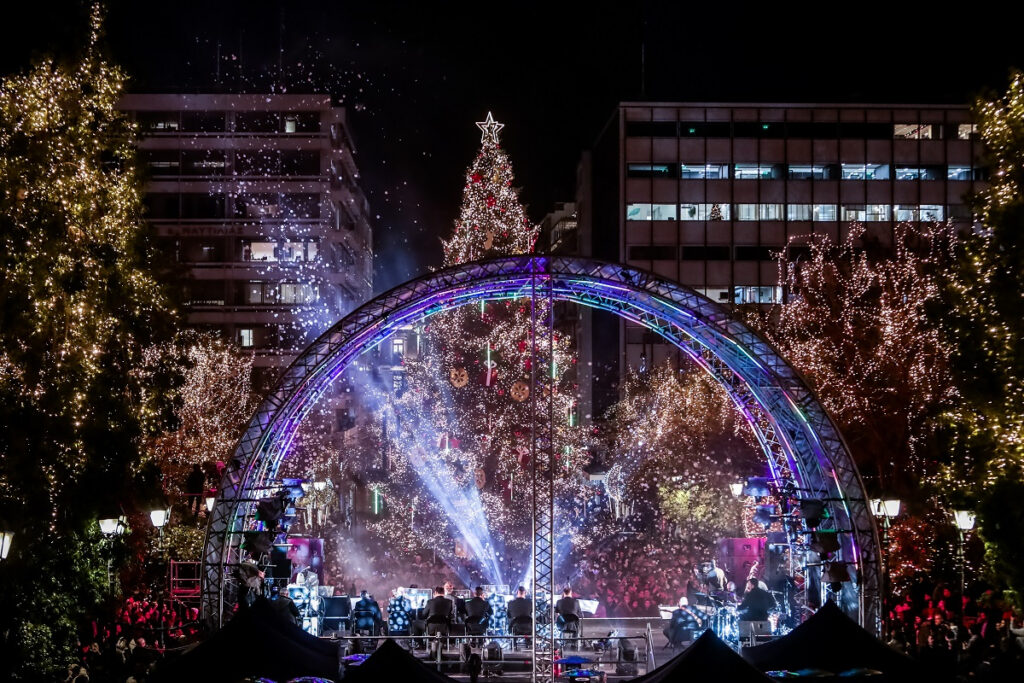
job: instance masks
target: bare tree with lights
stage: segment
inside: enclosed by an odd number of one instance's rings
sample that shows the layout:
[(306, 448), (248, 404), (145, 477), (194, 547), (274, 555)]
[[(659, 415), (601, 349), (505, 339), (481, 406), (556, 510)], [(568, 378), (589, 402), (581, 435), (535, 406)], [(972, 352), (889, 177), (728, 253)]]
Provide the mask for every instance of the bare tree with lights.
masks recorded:
[(818, 236), (810, 243), (808, 257), (790, 261), (780, 260), (780, 282), (788, 293), (788, 301), (771, 312), (754, 311), (749, 318), (809, 380), (829, 413), (838, 423), (862, 472), (870, 475), (878, 489), (901, 493), (916, 489), (918, 480), (930, 472), (928, 462), (933, 459), (935, 418), (955, 393), (949, 368), (950, 346), (930, 317), (933, 308), (940, 305), (943, 270), (949, 262), (955, 241), (955, 230), (946, 224), (913, 226), (897, 224), (891, 248), (869, 242), (862, 248), (863, 227), (853, 225), (847, 239), (837, 245), (825, 236)]

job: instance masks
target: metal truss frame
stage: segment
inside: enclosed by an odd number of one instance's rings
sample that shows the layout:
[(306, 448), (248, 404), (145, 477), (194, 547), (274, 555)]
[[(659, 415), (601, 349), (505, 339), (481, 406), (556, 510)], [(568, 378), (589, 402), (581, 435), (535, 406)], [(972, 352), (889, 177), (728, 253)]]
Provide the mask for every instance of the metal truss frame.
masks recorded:
[[(330, 385), (358, 356), (404, 325), (413, 324), (436, 313), (485, 299), (518, 298), (535, 300), (540, 288), (546, 300), (567, 301), (608, 311), (650, 329), (686, 353), (724, 387), (753, 430), (765, 454), (774, 480), (788, 488), (796, 499), (823, 499), (829, 512), (829, 527), (838, 531), (841, 547), (835, 559), (847, 563), (854, 580), (837, 597), (847, 613), (876, 635), (881, 629), (879, 537), (860, 475), (839, 432), (806, 383), (775, 349), (720, 305), (678, 283), (626, 265), (569, 257), (525, 255), (463, 264), (416, 278), (372, 299), (335, 324), (299, 355), (256, 411), (226, 467), (207, 529), (203, 557), (203, 617), (215, 628), (229, 618), (237, 586), (233, 570), (242, 559), (241, 542), (244, 532), (258, 529), (253, 501), (258, 491), (273, 487), (280, 462), (288, 456), (297, 426)], [(547, 498), (535, 495), (534, 502), (546, 505)], [(551, 543), (540, 551), (551, 553)], [(539, 538), (535, 532), (535, 559)]]

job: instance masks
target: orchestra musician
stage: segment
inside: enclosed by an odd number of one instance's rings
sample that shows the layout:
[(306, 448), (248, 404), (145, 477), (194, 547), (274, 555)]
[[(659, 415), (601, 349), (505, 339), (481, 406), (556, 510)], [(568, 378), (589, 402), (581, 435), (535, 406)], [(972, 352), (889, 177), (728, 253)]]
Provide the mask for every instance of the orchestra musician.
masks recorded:
[(688, 600), (684, 595), (679, 601), (677, 609), (673, 611), (669, 622), (663, 631), (670, 644), (676, 645), (693, 640), (693, 632), (703, 626), (703, 618), (690, 609)]

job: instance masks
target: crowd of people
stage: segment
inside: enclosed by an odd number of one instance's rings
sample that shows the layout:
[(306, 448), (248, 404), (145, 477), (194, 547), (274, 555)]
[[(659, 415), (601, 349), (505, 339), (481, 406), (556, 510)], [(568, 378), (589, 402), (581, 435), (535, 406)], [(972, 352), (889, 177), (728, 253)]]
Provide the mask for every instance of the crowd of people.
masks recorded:
[(154, 664), (170, 649), (181, 647), (195, 639), (198, 633), (198, 610), (183, 603), (145, 592), (136, 592), (126, 598), (109, 619), (92, 619), (79, 635), (80, 655), (78, 660), (69, 664), (65, 681), (77, 683), (107, 681), (119, 683), (144, 680)]
[(920, 575), (889, 611), (888, 644), (894, 649), (918, 660), (925, 669), (945, 673), (956, 671), (961, 679), (978, 680), (1019, 680), (1024, 678), (1024, 620), (990, 590), (966, 594), (962, 599), (958, 590)]
[(585, 551), (580, 563), (580, 575), (572, 581), (578, 594), (585, 597), (592, 596), (600, 602), (599, 615), (610, 617), (631, 617), (658, 616), (658, 605), (674, 605), (687, 591), (687, 581), (692, 575), (693, 561), (688, 558), (689, 550), (679, 539), (667, 538), (655, 543), (647, 539), (645, 535), (627, 535), (617, 539), (610, 547), (596, 546)]

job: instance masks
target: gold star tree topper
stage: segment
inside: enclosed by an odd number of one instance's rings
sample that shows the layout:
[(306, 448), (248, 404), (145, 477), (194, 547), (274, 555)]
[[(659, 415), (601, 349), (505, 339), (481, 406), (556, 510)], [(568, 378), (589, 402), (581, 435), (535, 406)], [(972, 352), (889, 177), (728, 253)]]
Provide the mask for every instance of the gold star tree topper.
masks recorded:
[(495, 121), (491, 112), (487, 112), (486, 121), (476, 122), (477, 127), (482, 131), (481, 142), (484, 143), (488, 142), (488, 137), (493, 144), (498, 144), (498, 134), (505, 124), (500, 123)]

